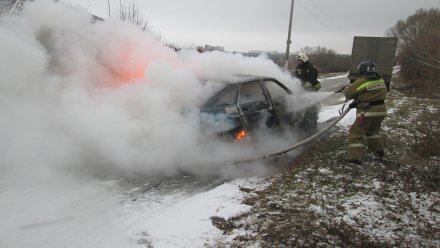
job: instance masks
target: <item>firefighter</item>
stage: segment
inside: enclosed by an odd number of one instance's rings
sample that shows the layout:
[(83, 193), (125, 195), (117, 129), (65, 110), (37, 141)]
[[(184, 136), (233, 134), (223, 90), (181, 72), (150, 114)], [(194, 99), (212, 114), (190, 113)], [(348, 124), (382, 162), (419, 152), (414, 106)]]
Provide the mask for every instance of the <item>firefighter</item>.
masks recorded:
[(301, 85), (307, 90), (314, 91), (318, 91), (321, 87), (321, 83), (317, 80), (318, 74), (316, 67), (310, 62), (308, 56), (304, 53), (300, 52), (299, 54), (298, 52), (297, 58), (298, 64), (295, 71), (295, 76), (301, 81)]
[[(300, 52), (297, 56), (298, 64), (296, 68), (295, 75), (301, 82), (301, 86), (307, 91), (318, 91), (321, 87), (321, 83), (317, 80), (318, 74), (316, 67), (310, 62), (308, 56), (304, 53)], [(315, 130), (317, 126), (318, 114), (320, 110), (320, 104), (318, 103), (311, 106), (306, 109), (303, 123), (300, 124), (301, 128), (305, 129), (307, 131), (311, 131)]]
[(348, 86), (345, 91), (345, 96), (347, 100), (354, 99), (349, 108), (357, 108), (356, 119), (349, 130), (348, 139), (349, 146), (348, 151), (347, 158), (350, 163), (362, 164), (364, 146), (362, 142), (365, 135), (367, 140), (368, 150), (372, 152), (381, 158), (385, 155), (383, 140), (379, 133), (382, 122), (387, 115), (387, 111), (385, 103), (387, 89), (384, 81), (377, 72), (376, 64), (372, 60), (361, 61), (358, 67), (358, 71), (361, 78), (355, 81)]

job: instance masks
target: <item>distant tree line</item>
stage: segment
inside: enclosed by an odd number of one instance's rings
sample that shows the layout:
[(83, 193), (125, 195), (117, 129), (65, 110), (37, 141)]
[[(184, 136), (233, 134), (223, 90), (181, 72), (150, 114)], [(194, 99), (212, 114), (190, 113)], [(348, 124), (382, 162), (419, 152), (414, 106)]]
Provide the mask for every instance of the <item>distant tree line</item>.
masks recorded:
[(408, 88), (414, 89), (414, 92), (426, 97), (440, 97), (440, 9), (433, 8), (428, 10), (420, 9), (414, 14), (410, 16), (405, 20), (398, 21), (396, 25), (388, 30), (387, 35), (398, 38), (398, 50), (397, 61), (401, 66), (399, 75), (403, 82), (407, 84)]
[[(338, 72), (346, 72), (349, 70), (350, 62), (350, 55), (346, 54), (339, 54), (334, 50), (323, 47), (317, 46), (319, 47), (305, 47), (299, 50), (305, 52), (308, 56), (310, 60), (317, 68), (319, 73)], [(281, 67), (284, 67), (285, 61), (285, 53), (271, 52), (266, 55), (272, 60)], [(291, 54), (289, 57), (289, 70), (295, 70), (297, 63), (296, 54)], [(260, 53), (255, 52), (253, 53), (246, 53), (250, 56), (256, 56)]]
[(306, 47), (300, 50), (306, 53), (312, 62), (317, 68), (321, 72), (346, 72), (349, 70), (350, 62), (350, 55), (336, 53), (336, 51), (322, 47)]

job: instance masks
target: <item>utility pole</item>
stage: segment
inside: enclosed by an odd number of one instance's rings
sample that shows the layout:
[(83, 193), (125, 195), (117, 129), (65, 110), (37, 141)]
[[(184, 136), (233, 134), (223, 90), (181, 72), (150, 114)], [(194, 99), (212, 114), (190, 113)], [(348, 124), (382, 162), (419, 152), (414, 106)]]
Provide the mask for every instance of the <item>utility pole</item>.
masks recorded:
[(291, 42), (292, 44), (291, 39), (291, 34), (292, 22), (293, 10), (294, 4), (294, 0), (291, 0), (291, 5), (290, 14), (289, 25), (288, 32), (287, 45), (285, 59), (285, 70), (288, 70), (289, 50)]
[(108, 18), (112, 17), (111, 16), (110, 7), (110, 0), (108, 0)]

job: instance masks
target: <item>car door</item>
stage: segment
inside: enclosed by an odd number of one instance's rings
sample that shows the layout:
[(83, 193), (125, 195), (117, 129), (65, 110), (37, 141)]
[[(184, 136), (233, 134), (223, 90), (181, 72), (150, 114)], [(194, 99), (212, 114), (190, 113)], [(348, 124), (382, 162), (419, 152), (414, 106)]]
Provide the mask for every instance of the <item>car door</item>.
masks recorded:
[(256, 80), (254, 81), (240, 83), (238, 102), (239, 110), (243, 121), (250, 130), (253, 130), (262, 127), (269, 127), (273, 126), (275, 119), (274, 110), (271, 103), (269, 97), (263, 89), (260, 83), (260, 80)]
[(279, 82), (274, 80), (275, 79), (265, 79), (263, 83), (264, 86), (268, 92), (269, 95), (271, 100), (274, 107), (274, 112), (277, 124), (279, 123), (286, 118), (287, 113), (288, 113), (287, 109), (286, 100), (287, 96), (291, 94), (291, 91), (286, 87)]
[(266, 89), (274, 107), (275, 123), (278, 124), (285, 122), (288, 124), (295, 124), (297, 117), (295, 113), (290, 113), (288, 110), (287, 101), (286, 103), (287, 97), (291, 96), (292, 92), (285, 86), (281, 83), (274, 79), (269, 78), (263, 81), (264, 88)]

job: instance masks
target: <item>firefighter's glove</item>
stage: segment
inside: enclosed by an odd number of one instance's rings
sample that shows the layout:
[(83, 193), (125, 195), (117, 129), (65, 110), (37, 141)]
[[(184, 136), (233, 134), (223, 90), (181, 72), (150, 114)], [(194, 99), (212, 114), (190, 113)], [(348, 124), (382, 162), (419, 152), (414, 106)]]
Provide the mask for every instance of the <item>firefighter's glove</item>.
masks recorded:
[(353, 101), (353, 102), (349, 104), (349, 108), (352, 109), (353, 108), (357, 108), (358, 104), (356, 101)]
[(340, 93), (344, 91), (345, 91), (346, 87), (347, 86), (345, 86), (333, 92), (336, 93)]

